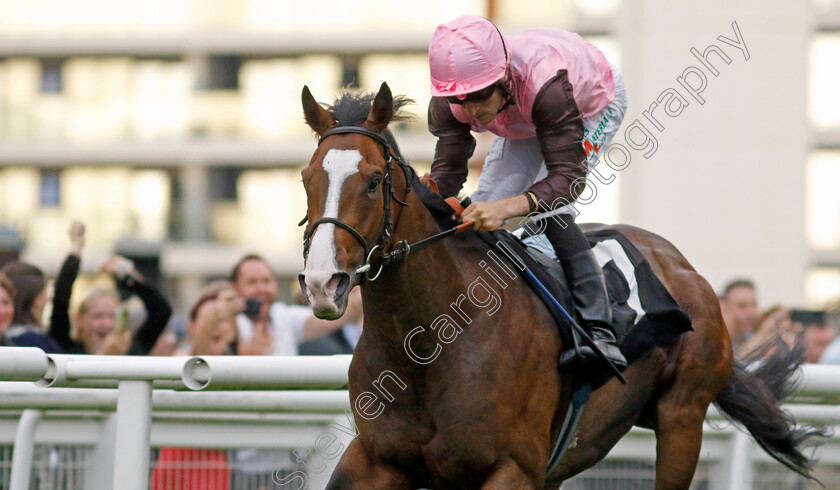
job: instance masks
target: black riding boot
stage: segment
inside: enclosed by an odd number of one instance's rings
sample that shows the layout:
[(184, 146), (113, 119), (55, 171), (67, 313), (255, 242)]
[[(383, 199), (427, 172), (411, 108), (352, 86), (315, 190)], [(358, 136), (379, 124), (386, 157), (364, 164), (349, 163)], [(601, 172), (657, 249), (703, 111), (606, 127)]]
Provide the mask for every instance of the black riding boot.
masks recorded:
[[(581, 324), (602, 353), (621, 370), (627, 367), (627, 362), (618, 347), (612, 324), (611, 309), (604, 275), (596, 260), (593, 251), (589, 249), (561, 261)], [(587, 345), (581, 343), (579, 351), (581, 356), (580, 363), (587, 365), (594, 365), (601, 362), (594, 351)], [(566, 350), (559, 363), (564, 365), (574, 361), (575, 351)]]
[[(581, 325), (602, 353), (621, 370), (627, 367), (627, 362), (618, 347), (612, 324), (611, 305), (609, 299), (604, 275), (585, 236), (571, 216), (560, 215), (546, 220), (545, 233), (562, 265)], [(580, 358), (576, 358), (575, 350), (568, 350), (562, 355), (559, 363), (561, 368), (573, 364), (579, 363), (586, 366), (599, 367), (602, 362), (590, 347), (581, 343), (579, 350)]]

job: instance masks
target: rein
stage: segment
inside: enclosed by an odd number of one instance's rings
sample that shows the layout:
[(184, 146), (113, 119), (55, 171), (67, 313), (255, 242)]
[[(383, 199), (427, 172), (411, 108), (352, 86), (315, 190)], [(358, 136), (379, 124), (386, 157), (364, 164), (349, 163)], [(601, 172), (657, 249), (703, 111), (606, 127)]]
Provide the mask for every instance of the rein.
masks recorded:
[[(383, 155), (386, 161), (386, 172), (383, 182), (383, 193), (384, 199), (382, 224), (380, 226), (381, 234), (377, 243), (370, 247), (365, 237), (351, 226), (336, 218), (324, 217), (313, 222), (304, 232), (304, 259), (308, 254), (312, 236), (317, 226), (323, 223), (333, 224), (349, 232), (365, 249), (365, 263), (356, 270), (356, 274), (362, 274), (367, 280), (375, 281), (379, 276), (386, 265), (406, 260), (411, 253), (419, 251), (441, 240), (471, 227), (473, 222), (467, 222), (411, 244), (403, 240), (396, 243), (393, 250), (381, 255), (378, 271), (371, 276), (371, 260), (374, 252), (387, 246), (392, 232), (395, 225), (390, 203), (391, 199), (403, 206), (409, 205), (395, 196), (392, 184), (393, 162), (397, 163), (403, 171), (406, 181), (406, 196), (411, 190), (411, 183), (415, 177), (414, 172), (396, 152), (382, 134), (360, 126), (344, 126), (330, 129), (321, 135), (318, 142), (319, 146), (327, 137), (337, 134), (360, 134), (371, 138), (383, 146)], [(455, 198), (448, 198), (447, 202), (459, 216), (463, 209)], [(302, 226), (307, 220), (306, 216), (298, 225)]]
[[(413, 252), (417, 252), (443, 239), (465, 230), (471, 227), (474, 222), (465, 222), (465, 223), (418, 241), (413, 244), (409, 244), (405, 241), (400, 241), (395, 244), (395, 248), (391, 251), (384, 254), (380, 257), (380, 267), (376, 274), (373, 278), (368, 277), (369, 280), (374, 280), (378, 277), (385, 265), (406, 260), (409, 255)], [(365, 264), (359, 267), (356, 272), (358, 274), (364, 273), (366, 277), (371, 269), (370, 261), (368, 259)]]

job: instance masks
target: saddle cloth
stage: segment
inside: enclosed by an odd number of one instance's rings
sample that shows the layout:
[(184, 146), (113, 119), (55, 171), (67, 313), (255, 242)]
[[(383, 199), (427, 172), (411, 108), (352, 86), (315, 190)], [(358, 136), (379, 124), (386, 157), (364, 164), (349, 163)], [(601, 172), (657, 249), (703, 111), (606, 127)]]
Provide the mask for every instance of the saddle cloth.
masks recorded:
[[(597, 260), (604, 272), (612, 308), (613, 325), (622, 352), (630, 364), (652, 348), (667, 344), (684, 332), (692, 329), (690, 317), (676, 302), (656, 276), (645, 258), (629, 240), (614, 228), (601, 227), (585, 232)], [(488, 234), (492, 239), (484, 241), (497, 248), (499, 242), (504, 243), (507, 251), (504, 255), (510, 259), (509, 252), (514, 251), (564, 307), (568, 313), (574, 316), (572, 300), (562, 271), (550, 243), (543, 235), (530, 236), (519, 239), (520, 231), (512, 233), (501, 231)], [(568, 341), (570, 334), (566, 320), (558, 315), (554, 315), (563, 330), (564, 341)], [(554, 308), (543, 298), (550, 311)]]
[[(654, 273), (644, 257), (628, 239), (614, 228), (603, 225), (594, 226), (583, 223), (582, 228), (605, 275), (609, 296), (612, 306), (613, 326), (622, 352), (629, 364), (652, 348), (667, 344), (692, 327), (688, 314), (682, 310)], [(512, 233), (505, 230), (475, 234), (483, 241), (517, 267), (527, 267), (571, 316), (575, 315), (572, 299), (561, 267), (547, 238), (543, 235), (523, 236), (525, 229), (519, 229)], [(436, 192), (435, 185), (429, 190), (415, 180), (414, 188), (443, 231), (458, 224), (460, 211)], [(530, 282), (530, 286), (546, 305), (557, 323), (565, 346), (573, 345), (571, 327), (563, 314), (557, 310), (550, 298), (545, 297), (542, 288)], [(470, 203), (467, 198), (459, 204), (461, 209)]]

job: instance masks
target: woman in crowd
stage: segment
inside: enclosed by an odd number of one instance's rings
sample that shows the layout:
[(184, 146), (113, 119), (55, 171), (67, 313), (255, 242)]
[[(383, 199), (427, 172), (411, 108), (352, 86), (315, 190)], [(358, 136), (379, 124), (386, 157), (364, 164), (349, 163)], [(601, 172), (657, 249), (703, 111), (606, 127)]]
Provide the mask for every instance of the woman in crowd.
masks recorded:
[(14, 313), (14, 300), (16, 292), (10, 280), (2, 273), (0, 273), (0, 345), (3, 345), (3, 338), (6, 331), (11, 324)]
[[(129, 331), (127, 313), (121, 305), (119, 293), (112, 289), (94, 289), (83, 299), (73, 320), (72, 329), (69, 311), (71, 292), (80, 268), (80, 255), (85, 243), (85, 227), (80, 221), (74, 221), (70, 229), (71, 250), (64, 262), (56, 282), (49, 334), (61, 347), (64, 352), (86, 354), (118, 354), (145, 355), (149, 353), (167, 324), (172, 313), (171, 305), (158, 291), (144, 283), (130, 261), (122, 256), (111, 257), (99, 271), (112, 276), (117, 285), (140, 298), (147, 312), (146, 320), (133, 334)], [(70, 333), (75, 329), (75, 339)]]
[(12, 261), (3, 266), (1, 272), (5, 274), (16, 292), (14, 296), (12, 324), (8, 327), (3, 338), (4, 345), (38, 347), (48, 353), (63, 353), (61, 346), (44, 332), (41, 322), (45, 306), (48, 300), (45, 276), (41, 270), (35, 266), (24, 262)]
[(237, 338), (236, 315), (245, 309), (245, 300), (237, 296), (228, 281), (218, 281), (207, 286), (191, 309), (187, 330), (189, 338), (179, 348), (175, 355), (231, 355), (237, 353)]

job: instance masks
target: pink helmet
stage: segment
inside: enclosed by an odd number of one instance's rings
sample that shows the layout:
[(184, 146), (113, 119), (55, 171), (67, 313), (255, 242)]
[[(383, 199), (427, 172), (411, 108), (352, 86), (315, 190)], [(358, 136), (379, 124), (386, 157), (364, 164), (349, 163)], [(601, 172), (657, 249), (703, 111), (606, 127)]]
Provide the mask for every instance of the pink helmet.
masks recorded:
[(455, 96), (462, 96), (482, 89), (503, 78), (509, 59), (503, 36), (493, 23), (483, 17), (464, 15), (436, 28), (429, 47), (429, 57), (431, 80), (431, 94), (438, 97)]

